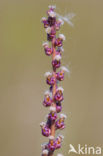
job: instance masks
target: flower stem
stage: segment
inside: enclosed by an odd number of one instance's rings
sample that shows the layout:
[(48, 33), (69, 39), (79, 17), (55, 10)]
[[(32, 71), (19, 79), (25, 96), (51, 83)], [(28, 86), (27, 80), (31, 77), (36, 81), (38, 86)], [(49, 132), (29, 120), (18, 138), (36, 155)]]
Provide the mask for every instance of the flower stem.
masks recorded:
[[(52, 91), (53, 101), (52, 106), (55, 107), (56, 107), (56, 104), (54, 100), (54, 96), (56, 92), (57, 84), (56, 80), (55, 83), (53, 86)], [(56, 57), (56, 51), (54, 43), (55, 43), (55, 37), (52, 41), (52, 49), (53, 51), (52, 60), (53, 62), (55, 55)], [(52, 121), (51, 128), (51, 135), (55, 137), (55, 121)], [(56, 68), (53, 68), (53, 76), (56, 77)], [(51, 152), (50, 151), (49, 156), (53, 156), (53, 152)]]

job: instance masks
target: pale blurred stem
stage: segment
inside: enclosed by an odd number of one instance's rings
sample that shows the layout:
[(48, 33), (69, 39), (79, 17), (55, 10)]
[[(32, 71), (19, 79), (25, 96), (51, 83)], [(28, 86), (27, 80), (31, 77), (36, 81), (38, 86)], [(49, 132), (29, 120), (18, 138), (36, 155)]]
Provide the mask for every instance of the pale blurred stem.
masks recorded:
[[(53, 61), (56, 54), (56, 48), (54, 44), (55, 42), (55, 38), (53, 38), (52, 43), (52, 48), (53, 52), (52, 57), (52, 61)], [(55, 137), (55, 121), (52, 121), (51, 128), (51, 135)], [(52, 90), (52, 94), (53, 98), (55, 97), (54, 96), (56, 92), (57, 83), (55, 80), (55, 84), (53, 86)], [(53, 68), (53, 76), (56, 77), (56, 68)], [(53, 100), (52, 106), (55, 107), (56, 107), (56, 103), (55, 103), (54, 98)], [(55, 152), (51, 152), (50, 151), (49, 156), (53, 156), (53, 153)]]
[[(55, 39), (55, 37), (52, 42), (52, 51), (53, 49), (52, 61), (53, 61), (56, 54), (56, 50), (54, 45)], [(51, 129), (51, 135), (55, 137), (55, 122), (56, 121), (52, 122)], [(54, 96), (56, 92), (56, 87), (57, 85), (55, 80), (55, 84), (53, 86), (52, 90), (52, 94), (53, 98), (54, 98)], [(56, 77), (56, 70), (57, 69), (53, 68), (53, 76)], [(52, 106), (55, 107), (56, 107), (56, 105), (55, 101), (53, 101)], [(54, 99), (53, 99), (53, 100), (54, 100)]]

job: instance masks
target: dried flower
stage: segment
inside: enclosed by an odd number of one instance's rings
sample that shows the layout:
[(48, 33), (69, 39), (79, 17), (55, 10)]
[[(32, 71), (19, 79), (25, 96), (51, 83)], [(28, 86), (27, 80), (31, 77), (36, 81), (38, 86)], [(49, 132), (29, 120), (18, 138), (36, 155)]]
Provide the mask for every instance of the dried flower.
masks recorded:
[(58, 21), (62, 26), (64, 23), (64, 21), (60, 18), (59, 17)]
[(71, 72), (64, 66), (62, 66), (61, 69), (63, 72)]
[(60, 114), (60, 118), (62, 119), (66, 119), (68, 117), (64, 114)]
[(45, 150), (42, 151), (42, 156), (44, 156), (48, 155), (49, 151), (45, 149)]
[(48, 11), (47, 12), (48, 16), (53, 18), (56, 17), (56, 13), (54, 11), (55, 8), (52, 6), (50, 6)]
[(60, 38), (63, 42), (65, 40), (65, 36), (63, 34), (59, 34), (59, 40)]
[(59, 18), (58, 21), (57, 20), (55, 26), (56, 24), (56, 30), (58, 31), (60, 28), (62, 24), (63, 26), (64, 22), (63, 20)]
[(57, 154), (57, 156), (64, 156), (61, 154)]

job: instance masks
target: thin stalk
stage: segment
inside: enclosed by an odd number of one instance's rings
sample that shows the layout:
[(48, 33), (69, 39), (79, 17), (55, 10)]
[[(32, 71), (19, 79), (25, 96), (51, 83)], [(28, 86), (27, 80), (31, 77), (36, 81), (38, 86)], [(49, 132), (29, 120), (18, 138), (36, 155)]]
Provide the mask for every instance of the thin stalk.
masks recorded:
[[(54, 43), (55, 41), (55, 37), (52, 41), (52, 49), (53, 51), (52, 60), (53, 62), (55, 55), (56, 57), (56, 51)], [(51, 135), (55, 137), (55, 121), (52, 121), (51, 128)], [(55, 94), (56, 93), (57, 83), (55, 80), (55, 84), (53, 85), (52, 92), (52, 97), (53, 95), (53, 99)], [(53, 68), (53, 76), (56, 77), (56, 68)], [(52, 106), (55, 107), (56, 107), (56, 103), (55, 103), (54, 98), (53, 100)], [(55, 152), (51, 152), (50, 151), (49, 156), (53, 156), (53, 153)]]

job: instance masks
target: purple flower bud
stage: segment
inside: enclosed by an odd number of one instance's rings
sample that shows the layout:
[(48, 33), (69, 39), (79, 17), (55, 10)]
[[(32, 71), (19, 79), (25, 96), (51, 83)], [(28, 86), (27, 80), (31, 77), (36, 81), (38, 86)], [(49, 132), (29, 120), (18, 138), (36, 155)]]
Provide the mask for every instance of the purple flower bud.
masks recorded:
[(51, 6), (47, 12), (47, 15), (50, 17), (55, 18), (56, 17), (56, 13), (54, 11), (55, 8), (52, 7)]
[(49, 43), (48, 42), (44, 42), (43, 45), (45, 52), (46, 55), (50, 56), (52, 53), (52, 48), (49, 48)]
[(57, 32), (60, 28), (61, 24), (58, 20), (55, 24), (55, 25)]
[(51, 134), (51, 130), (46, 126), (42, 128), (42, 135), (46, 136), (47, 137)]
[(45, 49), (45, 54), (49, 56), (52, 54), (52, 49), (48, 47), (45, 47), (44, 51)]
[(60, 60), (54, 60), (53, 59), (52, 64), (54, 68), (59, 68), (61, 64)]
[(62, 71), (59, 71), (57, 74), (57, 78), (56, 76), (57, 80), (61, 81), (64, 80), (64, 71), (60, 70)]
[(56, 53), (60, 55), (61, 57), (61, 55), (64, 50), (62, 47), (58, 47), (56, 51)]
[(58, 21), (55, 23), (56, 30), (58, 31), (60, 29), (61, 23), (62, 22)]
[(48, 28), (49, 26), (48, 20), (44, 17), (42, 19), (42, 23), (44, 24), (44, 28)]
[(51, 75), (50, 74), (47, 78), (46, 82), (48, 83), (46, 84), (53, 85), (54, 85), (56, 80), (55, 77), (54, 77)]
[(53, 67), (55, 68), (59, 68), (61, 64), (61, 60), (60, 62), (61, 58), (61, 56), (60, 55), (56, 55), (53, 61), (52, 62)]
[[(44, 98), (43, 105), (47, 107), (51, 105), (52, 101), (52, 96), (51, 92), (47, 90), (44, 95)], [(46, 72), (45, 75), (45, 76), (52, 73), (49, 72)]]
[(48, 17), (48, 21), (47, 19), (49, 26), (54, 26), (56, 22), (56, 18), (54, 17)]
[(55, 22), (57, 23), (55, 24), (57, 32), (60, 28), (61, 26), (62, 25), (64, 24), (64, 21), (61, 19), (57, 19), (59, 20)]
[(56, 121), (56, 129), (64, 129), (65, 128), (64, 121), (64, 120), (60, 118), (60, 119)]
[(63, 97), (63, 91), (61, 87), (60, 86), (57, 90), (55, 95), (54, 98), (57, 102), (61, 102), (64, 98)]
[(48, 8), (49, 6), (49, 11), (54, 11), (56, 7), (55, 5), (49, 5)]
[(62, 109), (62, 106), (60, 105), (56, 105), (56, 109), (57, 113), (60, 113)]
[[(56, 148), (56, 144), (54, 138), (50, 138), (48, 145), (48, 148), (50, 151), (54, 151)], [(51, 135), (50, 137), (52, 137)]]
[(55, 112), (50, 112), (48, 116), (48, 119), (52, 120), (50, 121), (55, 121), (57, 118), (57, 113)]
[(55, 41), (55, 46), (61, 47), (63, 44), (64, 39), (65, 41), (65, 36), (63, 34), (59, 34), (59, 36)]
[(46, 94), (44, 98), (43, 105), (47, 107), (51, 105), (52, 101), (52, 100), (49, 94)]
[(61, 56), (63, 51), (65, 50), (61, 47), (58, 47), (56, 51), (56, 55), (60, 55)]
[(61, 140), (58, 136), (55, 141), (56, 146), (56, 150), (57, 149), (61, 148)]
[(53, 38), (52, 37), (50, 34), (47, 34), (47, 39), (48, 41), (52, 41)]
[(61, 47), (63, 44), (62, 43), (63, 41), (59, 38), (58, 37), (55, 41), (55, 46)]
[(56, 55), (60, 55), (61, 57), (61, 51), (60, 53), (57, 49), (56, 51)]
[(50, 27), (51, 28), (48, 27), (46, 31), (47, 33), (47, 38), (49, 41), (53, 41), (52, 40), (55, 36), (56, 32), (54, 28)]
[(56, 145), (53, 141), (53, 143), (49, 143), (48, 145), (48, 149), (51, 151), (54, 151), (56, 149)]

